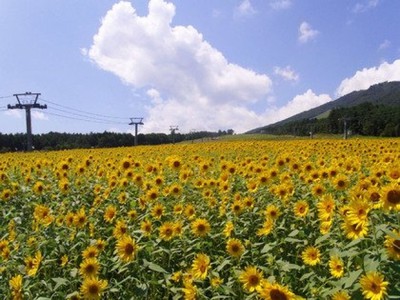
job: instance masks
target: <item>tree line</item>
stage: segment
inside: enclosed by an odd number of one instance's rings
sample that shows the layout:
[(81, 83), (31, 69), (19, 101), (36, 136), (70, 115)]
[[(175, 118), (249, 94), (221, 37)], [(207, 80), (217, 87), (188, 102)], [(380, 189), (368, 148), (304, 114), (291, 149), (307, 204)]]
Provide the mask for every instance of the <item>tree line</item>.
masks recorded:
[(344, 132), (344, 127), (346, 126), (348, 133), (366, 136), (400, 137), (400, 106), (379, 105), (368, 102), (363, 103), (352, 107), (344, 107), (332, 109), (327, 117), (323, 118), (317, 118), (305, 119), (289, 122), (285, 124), (275, 126), (271, 125), (263, 129), (263, 133), (279, 135), (289, 135), (304, 136), (321, 133), (339, 134)]
[[(65, 133), (51, 132), (43, 134), (33, 134), (33, 145), (35, 150), (56, 150), (86, 148), (97, 148), (120, 147), (134, 146), (134, 136), (129, 133), (118, 133), (106, 131), (102, 133), (89, 133), (85, 134), (79, 133)], [(224, 135), (230, 135), (234, 132), (231, 128), (227, 130), (220, 130), (217, 132), (202, 131), (186, 133), (186, 134), (179, 133), (169, 134), (160, 133), (138, 134), (138, 145), (154, 145), (174, 143), (185, 141), (193, 141), (214, 138)], [(27, 137), (25, 133), (7, 134), (0, 133), (0, 152), (24, 151), (27, 147)]]

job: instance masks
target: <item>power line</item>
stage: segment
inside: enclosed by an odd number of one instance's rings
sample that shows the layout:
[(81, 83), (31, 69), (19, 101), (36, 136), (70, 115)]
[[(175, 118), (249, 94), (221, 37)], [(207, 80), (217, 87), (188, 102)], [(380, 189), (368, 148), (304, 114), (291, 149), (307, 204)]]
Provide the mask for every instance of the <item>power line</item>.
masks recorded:
[(70, 107), (64, 105), (58, 104), (49, 100), (46, 100), (42, 98), (39, 98), (43, 101), (63, 108), (66, 109), (78, 112), (83, 114), (96, 116), (105, 118), (118, 119), (125, 119), (123, 120), (129, 119), (128, 117), (124, 117), (110, 116), (101, 114), (93, 113), (77, 109)]
[[(95, 121), (105, 122), (111, 124), (126, 124), (126, 123), (115, 121), (105, 119), (96, 117), (93, 117), (82, 114), (66, 111), (66, 110), (49, 107), (48, 108), (48, 109), (57, 111), (61, 112), (75, 116), (82, 117), (86, 119), (84, 120), (91, 120), (91, 119)], [(67, 117), (69, 116), (64, 116)]]
[(14, 97), (11, 95), (9, 96), (0, 96), (0, 99), (10, 98)]
[(81, 121), (89, 122), (93, 123), (108, 124), (125, 124), (123, 125), (127, 124), (122, 122), (104, 121), (99, 121), (87, 119), (85, 119), (69, 116), (56, 113), (52, 113), (47, 111), (47, 112), (43, 113), (46, 114), (51, 115), (64, 118)]

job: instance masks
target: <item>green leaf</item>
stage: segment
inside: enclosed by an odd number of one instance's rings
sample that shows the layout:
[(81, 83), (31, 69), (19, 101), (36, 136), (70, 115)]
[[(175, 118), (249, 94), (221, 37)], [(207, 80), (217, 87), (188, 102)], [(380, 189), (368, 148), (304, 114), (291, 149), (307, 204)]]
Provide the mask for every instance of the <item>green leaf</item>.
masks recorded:
[(374, 260), (370, 257), (366, 255), (364, 258), (364, 267), (366, 272), (375, 271), (376, 271), (379, 265), (379, 261), (375, 260)]
[(345, 246), (344, 247), (343, 249), (348, 249), (356, 245), (361, 242), (362, 239), (359, 238), (359, 239), (354, 240)]
[(58, 278), (58, 277), (56, 278), (52, 278), (52, 279), (56, 284), (54, 288), (55, 291), (58, 287), (59, 287), (68, 283), (69, 281), (67, 279), (63, 278)]
[(290, 233), (289, 234), (289, 235), (287, 236), (292, 237), (296, 236), (299, 232), (300, 231), (296, 229), (294, 230)]
[(309, 278), (314, 275), (314, 272), (310, 272), (305, 274), (300, 278), (300, 282)]
[(271, 244), (266, 244), (261, 251), (262, 255), (264, 253), (266, 253), (273, 249), (273, 246), (269, 245)]
[(168, 273), (167, 271), (157, 264), (156, 264), (152, 262), (150, 262), (144, 259), (143, 261), (145, 266), (147, 266), (150, 270), (161, 273)]
[(358, 279), (359, 275), (364, 271), (360, 269), (360, 270), (355, 271), (350, 273), (349, 275), (344, 282), (345, 282), (344, 288), (350, 288), (353, 284), (357, 279)]
[(324, 241), (328, 239), (329, 239), (331, 234), (329, 233), (327, 234), (326, 234), (316, 239), (315, 244), (318, 245)]
[(227, 259), (223, 261), (216, 269), (217, 272), (220, 272), (226, 265), (230, 263), (230, 261), (231, 260)]
[(297, 239), (289, 237), (285, 238), (286, 243), (287, 242), (296, 243), (302, 243), (305, 241), (303, 240)]

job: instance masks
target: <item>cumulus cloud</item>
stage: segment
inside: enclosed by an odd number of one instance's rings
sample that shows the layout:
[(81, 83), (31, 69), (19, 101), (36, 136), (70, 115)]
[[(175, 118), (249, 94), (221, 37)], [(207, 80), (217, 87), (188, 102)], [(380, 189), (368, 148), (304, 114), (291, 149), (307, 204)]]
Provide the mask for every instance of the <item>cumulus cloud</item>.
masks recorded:
[(270, 0), (270, 5), (273, 9), (278, 10), (287, 9), (292, 5), (292, 1), (290, 0), (272, 0), (271, 2)]
[(306, 22), (302, 22), (299, 27), (298, 34), (298, 39), (301, 43), (305, 43), (315, 38), (319, 33), (319, 31), (314, 29)]
[(36, 120), (48, 120), (47, 114), (46, 116), (43, 112), (33, 110), (31, 113), (32, 114), (32, 118)]
[(391, 43), (390, 41), (386, 39), (387, 40), (385, 40), (379, 45), (378, 50), (382, 50), (386, 49), (390, 47)]
[[(146, 116), (143, 131), (152, 132), (167, 132), (170, 125), (179, 125), (182, 130), (189, 130), (193, 128), (214, 130), (230, 127), (237, 132), (251, 128), (258, 116), (247, 107), (257, 102), (266, 99), (272, 88), (272, 82), (267, 75), (257, 73), (233, 63), (228, 62), (221, 52), (211, 46), (193, 26), (171, 26), (175, 12), (175, 5), (161, 0), (149, 0), (147, 16), (138, 16), (135, 9), (130, 2), (123, 1), (114, 5), (106, 14), (90, 48), (84, 51), (91, 61), (104, 70), (111, 72), (117, 76), (126, 84), (134, 88), (147, 90)], [(245, 118), (250, 121), (241, 122)]]
[(375, 84), (386, 81), (400, 81), (400, 58), (392, 63), (383, 62), (379, 67), (365, 68), (360, 71), (357, 71), (351, 78), (347, 78), (342, 81), (338, 88), (336, 92), (338, 96), (342, 96), (346, 94), (354, 91), (366, 89)]
[(298, 81), (299, 79), (299, 75), (289, 66), (287, 66), (283, 68), (279, 67), (275, 67), (274, 69), (274, 73), (279, 76), (288, 81)]
[(22, 118), (22, 114), (21, 110), (17, 109), (10, 109), (6, 111), (3, 113), (7, 116), (13, 117), (16, 118)]
[(356, 3), (354, 7), (353, 8), (353, 12), (355, 13), (359, 13), (367, 11), (367, 10), (375, 8), (378, 4), (379, 4), (380, 0), (367, 0), (365, 1)]
[(257, 12), (256, 11), (249, 0), (243, 0), (240, 4), (240, 5), (235, 8), (235, 12), (234, 13), (235, 17), (244, 17), (253, 15)]
[(333, 100), (328, 94), (322, 94), (318, 95), (314, 93), (310, 88), (304, 94), (296, 96), (284, 106), (279, 108), (273, 108), (266, 112), (265, 117), (268, 121), (268, 125), (269, 124), (280, 121), (304, 111), (306, 111), (324, 104)]

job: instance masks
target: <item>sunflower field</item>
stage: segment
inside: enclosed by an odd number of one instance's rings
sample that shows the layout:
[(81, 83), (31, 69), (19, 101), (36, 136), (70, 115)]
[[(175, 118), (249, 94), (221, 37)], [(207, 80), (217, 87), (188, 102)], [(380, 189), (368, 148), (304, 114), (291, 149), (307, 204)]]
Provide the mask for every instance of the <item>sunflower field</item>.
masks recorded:
[(202, 143), (122, 148), (0, 154), (0, 295), (5, 299), (269, 299), (277, 300), (302, 299), (400, 299), (400, 139), (354, 139), (350, 140), (215, 141)]

